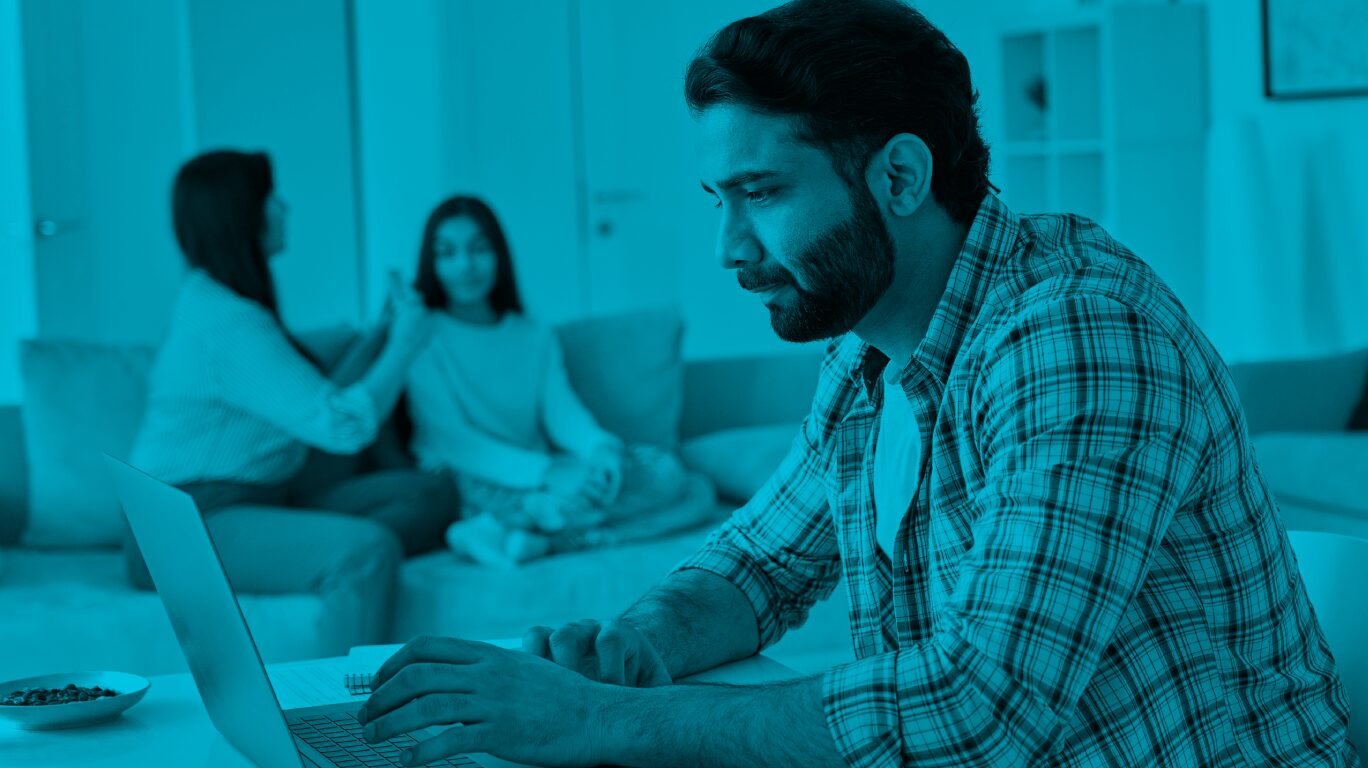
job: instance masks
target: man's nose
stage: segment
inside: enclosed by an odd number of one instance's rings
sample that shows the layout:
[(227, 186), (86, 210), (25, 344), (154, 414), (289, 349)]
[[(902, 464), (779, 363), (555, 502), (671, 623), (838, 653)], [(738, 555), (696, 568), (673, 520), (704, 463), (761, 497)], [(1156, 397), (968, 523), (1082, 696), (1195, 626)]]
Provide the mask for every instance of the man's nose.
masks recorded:
[(758, 262), (762, 256), (762, 251), (750, 228), (737, 217), (725, 214), (719, 230), (716, 248), (716, 256), (721, 266), (726, 269), (737, 269)]

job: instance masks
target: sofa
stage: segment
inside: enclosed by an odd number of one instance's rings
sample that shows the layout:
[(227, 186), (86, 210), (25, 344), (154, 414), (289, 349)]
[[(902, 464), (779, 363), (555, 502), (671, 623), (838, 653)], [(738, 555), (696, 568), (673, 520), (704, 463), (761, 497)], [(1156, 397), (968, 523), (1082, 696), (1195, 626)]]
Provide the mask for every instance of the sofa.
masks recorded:
[[(141, 409), (141, 389), (152, 350), (55, 341), (27, 343), (23, 356), (27, 394), (21, 407), (0, 407), (0, 619), (0, 680), (53, 671), (110, 668), (144, 674), (181, 671), (184, 661), (157, 596), (128, 587), (121, 553), (108, 542), (120, 517), (95, 466), (99, 451), (126, 452)], [(785, 453), (813, 393), (820, 355), (810, 347), (782, 356), (684, 362), (679, 353), (683, 327), (677, 311), (664, 310), (568, 323), (559, 329), (572, 382), (604, 426), (636, 440), (677, 448), (689, 468), (711, 479), (718, 491), (717, 522), (752, 494)], [(1368, 538), (1368, 458), (1367, 349), (1328, 357), (1231, 366), (1263, 472), (1279, 498), (1288, 529), (1327, 530)], [(528, 626), (615, 615), (702, 543), (713, 524), (628, 546), (545, 558), (514, 570), (481, 569), (438, 551), (404, 563), (392, 639), (396, 643), (421, 633), (487, 638), (518, 636)], [(346, 653), (348, 639), (319, 635), (319, 602), (310, 595), (242, 595), (239, 600), (267, 663)], [(813, 610), (807, 623), (767, 652), (797, 669), (814, 672), (852, 657), (843, 588)], [(350, 333), (335, 330), (307, 336), (304, 341), (324, 361), (339, 353)]]
[[(756, 489), (785, 453), (813, 392), (820, 355), (812, 348), (777, 357), (684, 362), (680, 355), (683, 326), (678, 311), (663, 309), (573, 322), (558, 328), (572, 382), (601, 424), (631, 441), (662, 445), (679, 452), (689, 466), (719, 491), (708, 524), (632, 545), (546, 558), (513, 570), (488, 569), (459, 561), (444, 550), (412, 558), (403, 565), (391, 642), (427, 632), (488, 639), (520, 635), (528, 626), (615, 615), (702, 543), (708, 532)], [(107, 668), (149, 675), (181, 671), (186, 667), (158, 597), (129, 587), (120, 542), (125, 523), (99, 459), (102, 452), (126, 456), (143, 409), (146, 373), (155, 353), (151, 347), (43, 340), (26, 342), (20, 353), (26, 392), (21, 405), (0, 407), (0, 617), (0, 680), (52, 671)], [(325, 635), (321, 601), (312, 594), (270, 595), (240, 594), (238, 600), (267, 663), (343, 654), (356, 639)], [(815, 667), (851, 656), (843, 601), (837, 599), (815, 611), (807, 628), (787, 639), (777, 653), (795, 665)], [(355, 337), (348, 329), (325, 329), (300, 339), (325, 366)]]

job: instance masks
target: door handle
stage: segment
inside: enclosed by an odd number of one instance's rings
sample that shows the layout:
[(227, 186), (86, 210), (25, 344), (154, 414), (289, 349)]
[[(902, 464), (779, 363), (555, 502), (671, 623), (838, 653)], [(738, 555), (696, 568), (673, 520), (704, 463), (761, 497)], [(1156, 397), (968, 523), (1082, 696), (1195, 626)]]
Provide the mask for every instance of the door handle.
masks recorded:
[(43, 218), (35, 221), (33, 227), (34, 235), (39, 239), (50, 239), (65, 234), (73, 233), (80, 230), (80, 222), (76, 220), (59, 220)]

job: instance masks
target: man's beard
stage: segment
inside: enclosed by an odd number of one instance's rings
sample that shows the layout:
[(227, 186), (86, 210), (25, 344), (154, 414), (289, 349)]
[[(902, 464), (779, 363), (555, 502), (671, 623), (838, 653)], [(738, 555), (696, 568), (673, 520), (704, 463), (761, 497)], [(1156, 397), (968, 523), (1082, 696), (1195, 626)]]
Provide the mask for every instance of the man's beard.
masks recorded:
[(788, 306), (770, 304), (771, 324), (778, 336), (786, 341), (805, 342), (836, 337), (850, 331), (885, 293), (893, 278), (894, 266), (894, 245), (870, 192), (858, 183), (850, 185), (853, 210), (847, 221), (834, 226), (803, 248), (794, 261), (795, 268), (802, 272), (808, 287), (801, 289), (792, 274), (775, 260), (759, 268), (740, 270), (737, 281), (745, 290), (786, 285), (793, 289), (797, 298)]

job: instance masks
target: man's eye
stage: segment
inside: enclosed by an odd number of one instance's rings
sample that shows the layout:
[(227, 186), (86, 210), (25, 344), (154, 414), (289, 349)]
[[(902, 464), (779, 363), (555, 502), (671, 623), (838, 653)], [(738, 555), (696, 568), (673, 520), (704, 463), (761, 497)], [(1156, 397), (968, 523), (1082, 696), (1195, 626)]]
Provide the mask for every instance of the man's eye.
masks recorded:
[(712, 207), (719, 210), (722, 206), (722, 201), (720, 196), (713, 196)]
[(774, 190), (770, 189), (747, 192), (746, 196), (749, 201), (756, 204), (765, 204), (769, 201)]

